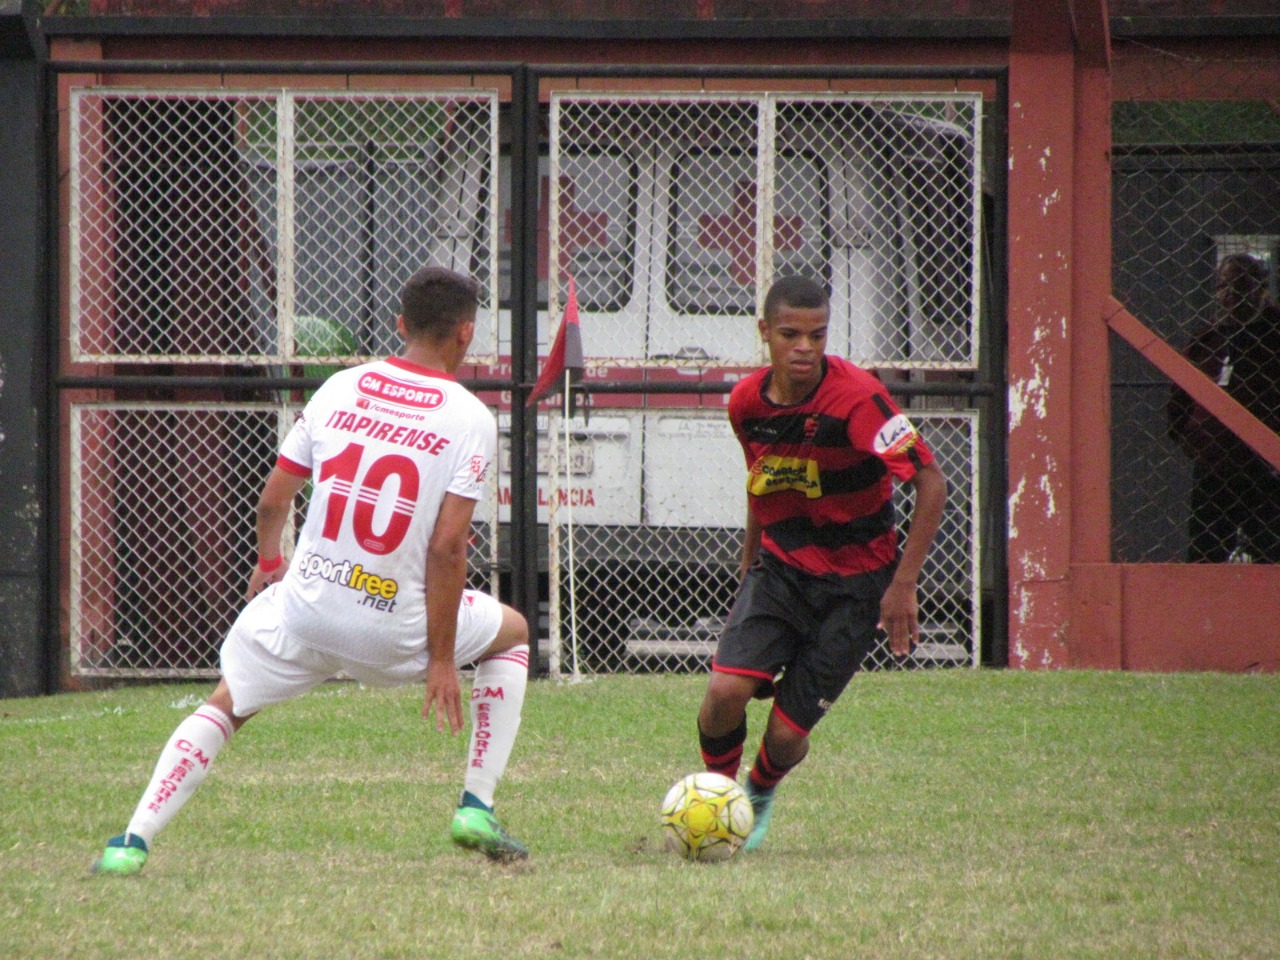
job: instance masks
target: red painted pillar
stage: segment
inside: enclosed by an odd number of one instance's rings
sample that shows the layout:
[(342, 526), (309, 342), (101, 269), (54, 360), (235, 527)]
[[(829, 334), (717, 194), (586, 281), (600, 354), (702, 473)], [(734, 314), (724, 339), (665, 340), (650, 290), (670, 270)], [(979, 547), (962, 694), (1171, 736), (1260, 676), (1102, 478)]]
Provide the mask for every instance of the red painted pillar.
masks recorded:
[(1081, 0), (1074, 4), (1076, 44), (1073, 260), (1072, 386), (1071, 493), (1072, 512), (1070, 585), (1072, 614), (1066, 631), (1068, 666), (1118, 669), (1124, 666), (1124, 639), (1119, 618), (1123, 609), (1120, 568), (1111, 564), (1111, 388), (1109, 316), (1113, 311), (1111, 225), (1111, 123), (1112, 77), (1106, 0)]
[(1111, 198), (1111, 74), (1105, 66), (1081, 66), (1077, 73), (1074, 230), (1073, 300), (1075, 309), (1072, 338), (1073, 389), (1072, 492), (1072, 557), (1076, 563), (1107, 563), (1111, 560), (1110, 472), (1111, 392), (1110, 345), (1107, 318), (1114, 308), (1112, 299)]
[(1044, 0), (1038, 3), (1014, 3), (1009, 96), (1009, 315), (1008, 319), (1009, 601), (1009, 663), (1011, 667), (1066, 667), (1070, 596), (1072, 485), (1072, 364), (1073, 282), (1072, 273), (1075, 62), (1068, 0)]

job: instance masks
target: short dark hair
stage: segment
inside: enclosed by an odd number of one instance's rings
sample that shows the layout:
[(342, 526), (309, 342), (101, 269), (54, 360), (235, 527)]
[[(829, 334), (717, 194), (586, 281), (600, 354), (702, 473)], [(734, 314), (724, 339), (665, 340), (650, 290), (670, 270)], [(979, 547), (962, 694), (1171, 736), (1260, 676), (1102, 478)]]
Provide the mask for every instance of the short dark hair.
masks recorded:
[(783, 306), (805, 309), (825, 308), (829, 306), (829, 297), (825, 287), (807, 277), (793, 275), (780, 278), (772, 284), (766, 295), (764, 306), (764, 320), (771, 321)]
[(405, 283), (401, 296), (401, 314), (404, 318), (406, 331), (411, 335), (423, 335), (437, 340), (446, 336), (460, 324), (473, 319), (478, 303), (479, 285), (472, 279), (440, 266), (427, 266), (419, 269)]
[(1218, 267), (1218, 277), (1224, 280), (1228, 279), (1228, 272), (1232, 274), (1230, 280), (1237, 291), (1246, 295), (1253, 294), (1267, 287), (1269, 278), (1267, 266), (1261, 259), (1246, 253), (1236, 253), (1223, 258)]

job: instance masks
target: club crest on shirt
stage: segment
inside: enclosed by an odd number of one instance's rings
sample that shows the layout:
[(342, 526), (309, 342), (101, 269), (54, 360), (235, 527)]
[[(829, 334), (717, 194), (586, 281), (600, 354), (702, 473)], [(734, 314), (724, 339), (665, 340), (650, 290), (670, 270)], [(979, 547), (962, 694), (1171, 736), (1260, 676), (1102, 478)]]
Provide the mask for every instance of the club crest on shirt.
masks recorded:
[(873, 443), (874, 452), (883, 457), (891, 457), (901, 455), (914, 446), (918, 439), (918, 434), (909, 419), (903, 414), (899, 413), (885, 422), (877, 433)]

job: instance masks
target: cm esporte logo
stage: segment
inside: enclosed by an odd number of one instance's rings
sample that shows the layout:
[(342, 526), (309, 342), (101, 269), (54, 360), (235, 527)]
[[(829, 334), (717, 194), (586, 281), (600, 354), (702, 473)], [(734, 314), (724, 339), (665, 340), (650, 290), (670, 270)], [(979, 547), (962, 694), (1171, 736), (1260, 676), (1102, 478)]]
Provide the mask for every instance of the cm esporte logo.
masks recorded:
[(359, 593), (361, 597), (361, 603), (382, 610), (393, 611), (399, 586), (396, 580), (369, 572), (360, 564), (347, 561), (337, 562), (314, 553), (304, 555), (299, 566), (299, 572), (304, 580), (316, 577)]
[(446, 401), (446, 394), (437, 387), (410, 383), (386, 376), (376, 371), (369, 371), (360, 377), (357, 384), (357, 392), (370, 399), (412, 408), (426, 410), (434, 410), (443, 406)]

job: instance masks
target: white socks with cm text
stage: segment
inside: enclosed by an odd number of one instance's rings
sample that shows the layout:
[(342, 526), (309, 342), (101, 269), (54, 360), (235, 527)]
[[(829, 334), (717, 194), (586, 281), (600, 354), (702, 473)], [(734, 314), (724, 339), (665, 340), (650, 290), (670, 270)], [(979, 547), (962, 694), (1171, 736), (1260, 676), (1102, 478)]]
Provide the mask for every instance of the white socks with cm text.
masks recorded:
[(492, 808), (495, 789), (505, 770), (519, 728), (528, 675), (529, 645), (520, 645), (485, 658), (477, 664), (471, 694), (470, 710), (472, 727), (464, 789)]
[[(464, 789), (492, 808), (495, 788), (503, 775), (518, 732), (527, 683), (529, 646), (521, 645), (483, 659), (476, 666), (470, 705), (472, 727)], [(149, 846), (204, 781), (215, 757), (234, 732), (231, 718), (211, 704), (204, 704), (178, 725), (163, 749), (150, 781), (125, 831), (142, 839)]]
[(155, 836), (177, 813), (203, 782), (214, 758), (234, 731), (231, 718), (217, 708), (205, 703), (176, 728), (162, 751), (153, 775), (127, 827), (127, 833), (140, 837), (149, 847)]

